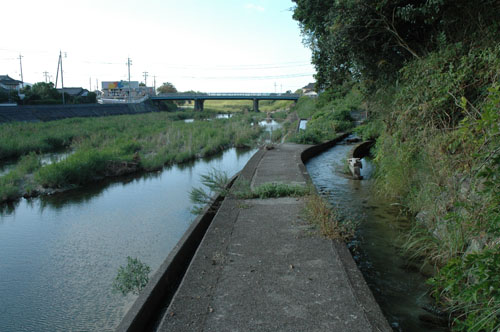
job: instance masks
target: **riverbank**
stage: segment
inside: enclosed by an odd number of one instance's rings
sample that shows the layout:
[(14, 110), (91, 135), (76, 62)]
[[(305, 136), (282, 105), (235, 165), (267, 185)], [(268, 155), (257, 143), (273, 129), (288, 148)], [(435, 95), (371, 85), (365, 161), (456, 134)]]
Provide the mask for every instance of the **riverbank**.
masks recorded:
[(149, 113), (159, 111), (156, 107), (148, 103), (141, 103), (139, 104), (112, 104), (107, 105), (95, 104), (54, 105), (21, 106), (3, 107), (0, 110), (0, 123), (17, 122), (42, 122), (59, 120), (68, 118), (81, 117), (99, 117), (116, 115), (135, 114)]
[[(0, 158), (24, 156), (13, 170), (0, 178), (0, 202), (14, 200), (22, 196), (29, 197), (62, 191), (107, 177), (117, 176), (142, 171), (155, 171), (168, 164), (181, 163), (215, 154), (232, 146), (240, 147), (254, 145), (260, 135), (262, 127), (250, 123), (257, 123), (263, 114), (238, 114), (228, 119), (217, 119), (187, 123), (171, 120), (172, 112), (153, 113), (96, 118), (76, 118), (40, 123), (12, 123), (0, 125)], [(73, 153), (63, 160), (49, 165), (41, 165), (36, 156), (37, 153), (55, 150), (63, 148), (71, 149)]]

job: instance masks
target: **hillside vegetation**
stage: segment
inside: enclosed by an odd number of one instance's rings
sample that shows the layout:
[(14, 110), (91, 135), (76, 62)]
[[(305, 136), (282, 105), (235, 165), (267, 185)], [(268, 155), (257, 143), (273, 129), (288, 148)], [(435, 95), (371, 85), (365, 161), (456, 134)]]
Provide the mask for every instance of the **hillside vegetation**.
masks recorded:
[(329, 2), (317, 0), (295, 0), (294, 18), (300, 23), (306, 44), (310, 46), (313, 53), (313, 62), (317, 69), (317, 88), (328, 92), (339, 91), (346, 96), (351, 90), (338, 88), (350, 83), (363, 94), (363, 104), (371, 121), (356, 131), (365, 138), (376, 138), (375, 159), (377, 166), (376, 182), (380, 192), (404, 206), (405, 211), (416, 216), (412, 232), (406, 235), (406, 254), (433, 267), (436, 273), (429, 280), (436, 300), (449, 313), (451, 329), (455, 331), (496, 331), (500, 326), (500, 45), (499, 1), (435, 0), (420, 1), (386, 0), (342, 0)]

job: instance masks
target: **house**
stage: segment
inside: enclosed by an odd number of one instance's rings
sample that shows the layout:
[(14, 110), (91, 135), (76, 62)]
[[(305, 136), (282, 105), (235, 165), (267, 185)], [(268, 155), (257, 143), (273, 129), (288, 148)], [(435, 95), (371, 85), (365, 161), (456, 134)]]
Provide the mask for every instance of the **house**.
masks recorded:
[(7, 75), (0, 75), (0, 88), (10, 91), (14, 90), (19, 91), (19, 90), (22, 86), (23, 82), (13, 79)]
[(302, 88), (302, 92), (303, 94), (307, 94), (307, 93), (315, 90), (315, 83), (309, 83), (309, 84), (305, 86)]
[[(73, 97), (83, 97), (87, 96), (89, 92), (88, 90), (81, 87), (70, 87), (66, 88), (65, 86), (64, 91), (64, 93), (69, 95)], [(57, 89), (57, 90), (61, 95), (62, 93), (62, 89)]]

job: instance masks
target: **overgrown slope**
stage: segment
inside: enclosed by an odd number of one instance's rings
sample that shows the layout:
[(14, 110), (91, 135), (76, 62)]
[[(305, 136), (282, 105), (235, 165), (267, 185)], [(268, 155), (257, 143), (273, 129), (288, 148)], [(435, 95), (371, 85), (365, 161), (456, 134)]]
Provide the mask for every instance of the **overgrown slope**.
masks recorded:
[(295, 17), (301, 25), (306, 42), (312, 49), (319, 87), (329, 89), (342, 83), (355, 81), (361, 87), (371, 122), (357, 129), (362, 136), (376, 138), (377, 185), (381, 192), (404, 206), (406, 211), (416, 216), (412, 232), (405, 235), (407, 255), (435, 267), (435, 275), (430, 280), (436, 299), (450, 314), (450, 325), (454, 331), (497, 331), (500, 325), (500, 208), (500, 27), (498, 17), (499, 1), (433, 0), (424, 1), (372, 0), (367, 1), (345, 0), (330, 2), (314, 0), (296, 0)]

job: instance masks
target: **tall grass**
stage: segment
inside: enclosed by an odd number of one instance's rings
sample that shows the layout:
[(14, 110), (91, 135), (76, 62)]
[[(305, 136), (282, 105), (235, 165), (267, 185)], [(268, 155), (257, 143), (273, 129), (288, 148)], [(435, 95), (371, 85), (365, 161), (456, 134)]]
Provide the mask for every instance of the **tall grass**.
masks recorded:
[(346, 241), (350, 239), (354, 236), (356, 226), (352, 221), (348, 220), (342, 219), (336, 208), (327, 203), (327, 201), (317, 194), (311, 194), (306, 199), (306, 205), (305, 209), (306, 219), (313, 225), (317, 227), (321, 235), (330, 239), (336, 239)]
[(36, 172), (34, 178), (29, 186), (60, 187), (79, 185), (104, 177), (124, 174), (141, 170), (152, 170), (161, 168), (166, 164), (181, 163), (197, 158), (211, 155), (233, 146), (252, 146), (259, 136), (262, 129), (258, 126), (251, 126), (253, 114), (240, 114), (227, 119), (213, 119), (209, 121), (197, 121), (190, 123), (172, 120), (173, 115), (166, 112), (130, 115), (96, 118), (75, 118), (43, 123), (16, 123), (0, 125), (0, 156), (5, 157), (21, 156), (28, 153), (37, 153), (57, 149), (63, 146), (72, 148), (75, 152), (64, 160), (36, 169), (17, 171), (1, 178), (0, 189), (2, 200), (16, 196), (15, 192), (23, 192), (24, 181), (20, 181), (28, 173)]

